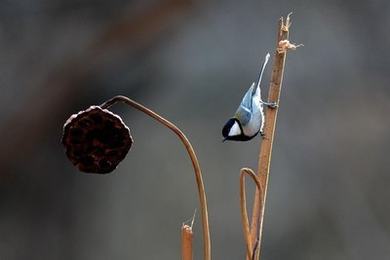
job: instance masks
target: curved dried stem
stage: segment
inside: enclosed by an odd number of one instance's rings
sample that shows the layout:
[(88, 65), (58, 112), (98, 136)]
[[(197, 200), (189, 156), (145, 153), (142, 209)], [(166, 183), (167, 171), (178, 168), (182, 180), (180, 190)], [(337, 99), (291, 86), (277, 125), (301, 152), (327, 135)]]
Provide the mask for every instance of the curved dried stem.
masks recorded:
[[(242, 168), (240, 171), (240, 201), (241, 215), (244, 235), (246, 242), (247, 255), (249, 259), (253, 259), (254, 253), (255, 253), (257, 248), (258, 248), (257, 244), (253, 248), (250, 229), (248, 216), (247, 212), (246, 193), (245, 176), (247, 176), (251, 177), (253, 181), (254, 181), (259, 192), (255, 193), (260, 196), (259, 201), (262, 202), (262, 195), (263, 193), (260, 181), (254, 172), (249, 168)], [(260, 243), (260, 240), (257, 242)]]
[(131, 99), (127, 97), (123, 96), (116, 96), (111, 99), (100, 105), (100, 107), (104, 109), (108, 108), (116, 103), (121, 102), (126, 104), (146, 114), (168, 128), (176, 134), (184, 145), (187, 152), (191, 160), (195, 175), (197, 186), (198, 192), (201, 211), (201, 216), (203, 236), (204, 260), (211, 260), (211, 244), (210, 237), (208, 216), (207, 203), (203, 180), (201, 171), (199, 163), (197, 157), (193, 148), (191, 144), (187, 138), (181, 130), (175, 125), (166, 119), (151, 110)]

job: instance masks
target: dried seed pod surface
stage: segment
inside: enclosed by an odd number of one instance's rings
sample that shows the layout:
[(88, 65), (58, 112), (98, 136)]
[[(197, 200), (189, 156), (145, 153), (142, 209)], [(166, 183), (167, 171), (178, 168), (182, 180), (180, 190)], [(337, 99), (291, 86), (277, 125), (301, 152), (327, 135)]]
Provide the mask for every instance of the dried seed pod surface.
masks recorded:
[(81, 171), (89, 173), (97, 173), (104, 174), (113, 171), (117, 166), (125, 157), (131, 147), (133, 140), (131, 136), (129, 128), (125, 125), (120, 117), (109, 111), (98, 106), (92, 106), (87, 109), (71, 116), (64, 125), (63, 132), (62, 142), (65, 147), (67, 156), (76, 167)]

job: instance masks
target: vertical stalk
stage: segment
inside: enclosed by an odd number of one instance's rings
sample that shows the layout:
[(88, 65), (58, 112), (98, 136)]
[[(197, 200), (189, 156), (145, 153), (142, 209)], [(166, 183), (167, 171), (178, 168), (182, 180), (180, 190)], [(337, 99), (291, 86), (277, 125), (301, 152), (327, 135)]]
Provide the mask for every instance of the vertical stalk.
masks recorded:
[(131, 99), (127, 97), (123, 96), (116, 96), (111, 99), (100, 105), (101, 109), (105, 109), (109, 107), (118, 102), (122, 102), (146, 114), (168, 128), (176, 134), (184, 145), (187, 152), (191, 160), (195, 175), (197, 185), (199, 200), (201, 211), (201, 217), (203, 234), (203, 238), (204, 260), (211, 260), (211, 244), (210, 237), (208, 216), (207, 203), (203, 180), (200, 166), (197, 157), (193, 148), (191, 144), (187, 138), (181, 130), (175, 125), (166, 119), (151, 110)]
[[(278, 107), (274, 108), (266, 108), (265, 124), (264, 137), (261, 143), (259, 156), (258, 169), (257, 175), (260, 181), (261, 189), (256, 189), (254, 201), (251, 225), (251, 244), (254, 245), (258, 242), (258, 248), (255, 259), (259, 259), (260, 257), (263, 224), (267, 191), (272, 150), (277, 116), (278, 111)], [(279, 104), (280, 95), (282, 83), (287, 50), (296, 45), (288, 45), (290, 18), (290, 13), (284, 22), (283, 17), (279, 18), (277, 41), (277, 46), (274, 55), (271, 80), (269, 88), (268, 98), (268, 102), (275, 102)], [(263, 192), (262, 196), (259, 196), (259, 192)], [(263, 201), (259, 201), (261, 197)]]
[(192, 244), (193, 240), (193, 235), (192, 226), (191, 226), (184, 224), (183, 223), (181, 230), (181, 236), (182, 256), (182, 260), (193, 260), (193, 248)]

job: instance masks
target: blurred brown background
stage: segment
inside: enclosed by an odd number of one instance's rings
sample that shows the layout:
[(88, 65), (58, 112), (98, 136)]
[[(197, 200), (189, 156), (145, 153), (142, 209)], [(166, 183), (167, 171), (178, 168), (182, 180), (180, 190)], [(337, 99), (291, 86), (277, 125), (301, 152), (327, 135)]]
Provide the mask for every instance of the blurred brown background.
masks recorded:
[[(173, 0), (135, 1), (113, 0), (40, 0), (18, 1), (2, 0), (0, 4), (0, 134), (2, 142), (0, 148), (0, 259), (180, 259), (179, 229), (182, 222), (191, 217), (198, 204), (193, 173), (182, 146), (173, 134), (136, 111), (120, 106), (114, 107), (131, 129), (136, 142), (129, 154), (113, 174), (101, 176), (79, 173), (66, 158), (60, 140), (63, 122), (73, 113), (118, 94), (128, 95), (164, 115), (181, 127), (191, 140), (199, 156), (208, 195), (213, 252), (214, 259), (244, 259), (244, 245), (239, 213), (238, 178), (239, 169), (244, 166), (256, 168), (260, 137), (249, 143), (222, 143), (221, 128), (235, 110), (243, 94), (255, 78), (264, 54), (274, 49), (277, 18), (294, 11), (291, 40), (306, 46), (288, 55), (274, 150), (265, 223), (263, 251), (264, 259), (390, 259), (389, 153), (390, 135), (389, 45), (390, 5), (387, 0), (327, 1), (290, 0), (262, 1), (205, 1)], [(196, 259), (201, 259), (201, 233), (199, 217), (196, 222)], [(270, 73), (268, 68), (264, 82), (268, 82)], [(263, 83), (265, 98), (268, 85)]]

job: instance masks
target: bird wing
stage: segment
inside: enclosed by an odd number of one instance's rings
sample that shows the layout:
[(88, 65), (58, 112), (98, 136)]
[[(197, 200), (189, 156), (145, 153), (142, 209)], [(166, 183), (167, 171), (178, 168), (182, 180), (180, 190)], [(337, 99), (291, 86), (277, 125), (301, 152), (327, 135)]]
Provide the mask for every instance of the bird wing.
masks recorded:
[(268, 62), (270, 55), (271, 54), (267, 53), (263, 62), (259, 76), (257, 82), (257, 86), (255, 82), (253, 82), (251, 86), (246, 93), (243, 98), (240, 105), (237, 110), (235, 114), (235, 118), (240, 121), (241, 125), (244, 126), (249, 122), (253, 114), (254, 109), (258, 109), (256, 108), (257, 107), (253, 108), (253, 104), (254, 95), (259, 95), (259, 99), (261, 100), (260, 85), (264, 70)]
[(250, 120), (252, 115), (252, 99), (254, 92), (255, 83), (253, 83), (244, 96), (239, 107), (238, 108), (235, 114), (235, 117), (239, 120), (242, 125), (246, 125)]

